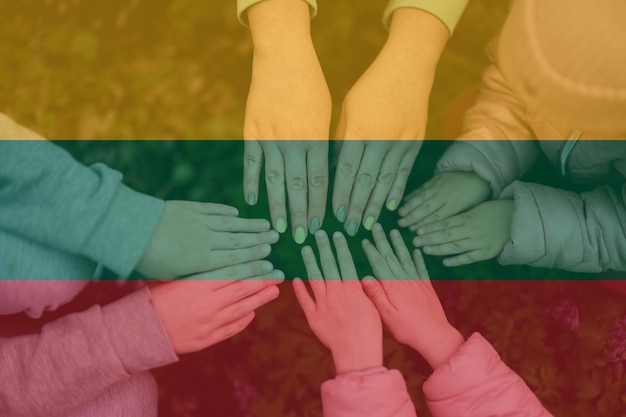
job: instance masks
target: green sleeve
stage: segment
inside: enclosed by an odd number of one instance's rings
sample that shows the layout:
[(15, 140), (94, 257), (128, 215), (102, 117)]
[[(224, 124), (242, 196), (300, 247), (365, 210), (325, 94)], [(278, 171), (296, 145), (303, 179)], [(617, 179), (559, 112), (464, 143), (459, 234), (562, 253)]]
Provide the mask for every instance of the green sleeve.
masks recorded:
[[(248, 27), (248, 21), (246, 13), (245, 13), (248, 8), (264, 0), (237, 0), (237, 15), (239, 20), (244, 26)], [(316, 16), (318, 7), (317, 0), (304, 0), (309, 4), (311, 16), (312, 18)]]
[(393, 12), (399, 8), (417, 8), (429, 12), (441, 20), (447, 27), (451, 36), (469, 0), (390, 0), (385, 10), (383, 17), (383, 22), (386, 28), (389, 28)]

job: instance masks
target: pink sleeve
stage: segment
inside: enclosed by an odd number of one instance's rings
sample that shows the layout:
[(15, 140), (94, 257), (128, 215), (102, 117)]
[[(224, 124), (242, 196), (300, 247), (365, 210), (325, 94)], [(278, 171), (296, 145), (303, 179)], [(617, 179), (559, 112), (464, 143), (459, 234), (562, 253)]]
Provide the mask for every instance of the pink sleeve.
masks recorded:
[(101, 395), (113, 385), (121, 382), (133, 375), (174, 362), (177, 358), (151, 302), (148, 289), (144, 288), (105, 307), (95, 306), (81, 313), (71, 314), (44, 326), (41, 333), (9, 338), (0, 338), (0, 415), (8, 417), (20, 416), (29, 417), (60, 415)]
[(423, 386), (425, 396), (433, 417), (547, 417), (552, 416), (541, 404), (537, 398), (521, 378), (504, 363), (488, 341), (475, 332), (446, 363), (437, 368)]
[(324, 417), (362, 417), (366, 416), (387, 417), (416, 417), (416, 411), (407, 390), (405, 382), (400, 372), (396, 370), (386, 370), (385, 367), (374, 372), (356, 373), (347, 374), (325, 382), (322, 386), (322, 404)]

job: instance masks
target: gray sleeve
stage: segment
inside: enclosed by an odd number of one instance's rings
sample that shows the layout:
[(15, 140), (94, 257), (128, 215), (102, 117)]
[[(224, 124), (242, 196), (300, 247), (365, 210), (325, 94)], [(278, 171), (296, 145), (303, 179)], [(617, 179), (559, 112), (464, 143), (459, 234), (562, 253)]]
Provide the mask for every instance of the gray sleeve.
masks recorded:
[(602, 186), (590, 191), (579, 194), (536, 184), (516, 182), (503, 191), (501, 199), (514, 199), (514, 211), (511, 229), (511, 237), (498, 259), (503, 264), (527, 264), (532, 266), (563, 269), (578, 272), (599, 272), (607, 270), (626, 271), (626, 209), (624, 203), (626, 196), (626, 184), (617, 192), (609, 186)]
[(70, 154), (48, 141), (42, 140), (0, 140), (0, 228), (7, 231), (57, 249), (84, 256), (101, 263), (123, 277), (128, 276), (139, 261), (145, 250), (159, 221), (163, 208), (163, 201), (134, 191), (122, 183), (122, 174), (99, 163), (88, 168), (72, 158)]

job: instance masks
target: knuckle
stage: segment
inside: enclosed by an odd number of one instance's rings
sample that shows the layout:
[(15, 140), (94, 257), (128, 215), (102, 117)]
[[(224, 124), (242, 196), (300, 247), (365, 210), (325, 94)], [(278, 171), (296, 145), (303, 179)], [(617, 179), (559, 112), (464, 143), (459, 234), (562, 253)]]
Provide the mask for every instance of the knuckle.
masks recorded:
[(394, 254), (390, 253), (384, 255), (384, 259), (387, 264), (394, 263), (398, 262), (397, 261), (397, 257)]
[(410, 169), (405, 167), (398, 170), (396, 176), (406, 177), (409, 175)]
[(303, 191), (307, 188), (307, 183), (305, 179), (301, 177), (295, 177), (288, 180), (287, 189), (290, 191)]
[(374, 264), (378, 267), (386, 267), (387, 265), (387, 263), (384, 258), (380, 257), (378, 257), (374, 260)]
[(381, 173), (378, 177), (378, 183), (379, 183), (386, 186), (392, 183), (393, 179), (394, 181), (395, 176), (392, 172), (388, 172), (386, 173)]
[[(236, 252), (231, 252), (226, 255), (226, 262), (231, 265), (239, 262), (239, 257)], [(231, 271), (234, 275), (234, 270), (232, 270)]]
[(443, 238), (448, 241), (452, 239), (452, 232), (450, 230), (446, 230), (443, 234)]
[(279, 171), (273, 170), (266, 173), (266, 182), (273, 185), (280, 184), (284, 183), (284, 174)]
[(373, 186), (374, 182), (373, 176), (368, 173), (359, 174), (356, 181), (358, 185), (365, 188), (369, 188)]
[(258, 167), (260, 163), (260, 159), (258, 156), (254, 155), (247, 155), (245, 161), (247, 166), (252, 167)]
[(398, 260), (402, 266), (408, 266), (412, 265), (412, 262), (410, 258), (404, 257)]
[(364, 210), (363, 206), (359, 205), (354, 205), (354, 204), (350, 206), (350, 212), (353, 213), (362, 213)]
[(325, 273), (332, 272), (335, 268), (334, 262), (331, 260), (323, 260), (321, 264), (322, 268)]
[(452, 245), (453, 250), (457, 251), (461, 251), (462, 249), (461, 244), (458, 242), (454, 242)]
[(339, 165), (338, 172), (344, 177), (351, 180), (355, 178), (356, 172), (356, 167), (353, 163), (345, 162)]
[(310, 187), (317, 189), (321, 189), (325, 187), (326, 185), (326, 178), (324, 175), (320, 174), (315, 174), (317, 175), (311, 175), (309, 178), (309, 183)]

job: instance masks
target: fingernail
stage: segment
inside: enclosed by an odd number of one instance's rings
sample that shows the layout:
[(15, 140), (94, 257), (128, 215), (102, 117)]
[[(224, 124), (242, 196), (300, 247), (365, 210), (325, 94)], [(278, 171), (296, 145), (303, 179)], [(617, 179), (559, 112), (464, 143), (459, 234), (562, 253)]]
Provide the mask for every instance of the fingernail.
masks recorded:
[(255, 197), (254, 193), (251, 192), (247, 194), (246, 201), (248, 205), (254, 205), (255, 203)]
[(397, 229), (393, 229), (391, 232), (391, 236), (396, 237), (400, 237), (400, 233)]
[(404, 227), (407, 225), (407, 220), (404, 219), (404, 218), (400, 218), (402, 219), (399, 219), (397, 223), (398, 223), (399, 226)]
[(231, 208), (229, 211), (229, 213), (233, 216), (238, 216), (239, 214), (239, 213), (238, 209), (234, 208)]
[(387, 205), (388, 210), (393, 211), (395, 211), (397, 208), (398, 204), (396, 200), (394, 199), (390, 201), (389, 201)]
[(269, 254), (271, 251), (271, 246), (268, 244), (263, 244), (261, 248), (262, 253), (267, 254)]
[(285, 232), (287, 228), (285, 221), (282, 217), (276, 220), (276, 230), (281, 234)]
[(416, 237), (413, 241), (414, 246), (420, 246), (422, 243), (421, 239), (417, 238)]
[(365, 221), (364, 224), (365, 229), (369, 231), (371, 230), (375, 222), (375, 218), (372, 216), (368, 216)]
[(294, 235), (294, 239), (297, 244), (303, 244), (306, 238), (306, 233), (304, 227), (299, 226), (295, 231)]
[(278, 240), (279, 239), (279, 235), (277, 231), (273, 230), (269, 232), (269, 236), (270, 240), (274, 242)]
[(269, 230), (271, 226), (269, 222), (270, 221), (265, 220), (261, 220), (259, 223), (259, 228), (262, 230)]
[(358, 230), (358, 225), (356, 221), (355, 220), (351, 220), (348, 224), (346, 228), (347, 234), (352, 237), (356, 235)]
[(269, 272), (273, 270), (273, 264), (269, 262), (264, 262), (263, 267), (262, 267), (264, 272)]
[(320, 222), (319, 218), (315, 217), (312, 219), (311, 219), (309, 227), (309, 233), (314, 234), (319, 230), (320, 226)]
[(383, 230), (382, 225), (380, 223), (376, 223), (373, 227), (373, 231), (374, 230), (378, 232), (382, 232)]
[(301, 251), (302, 254), (304, 255), (308, 255), (312, 253), (312, 249), (308, 246), (305, 246)]
[(343, 205), (342, 205), (338, 208), (336, 216), (339, 222), (344, 222), (346, 218), (346, 207)]
[(417, 234), (422, 235), (425, 233), (425, 229), (423, 228), (418, 228), (417, 230)]
[(273, 279), (278, 280), (284, 280), (285, 276), (283, 272), (279, 270), (277, 270), (273, 272)]
[(427, 253), (431, 253), (432, 251), (432, 247), (430, 246), (425, 246), (423, 249), (424, 252)]
[(339, 232), (334, 232), (333, 234), (333, 238), (334, 240), (338, 240), (342, 238), (344, 236)]

